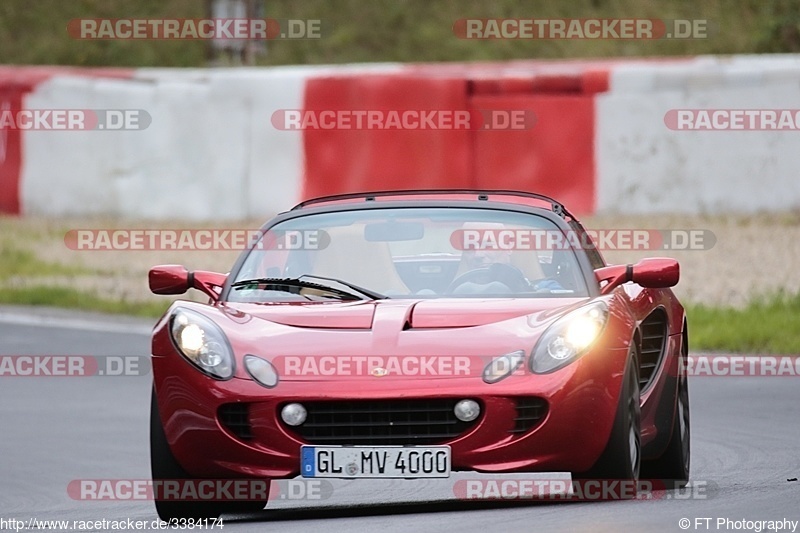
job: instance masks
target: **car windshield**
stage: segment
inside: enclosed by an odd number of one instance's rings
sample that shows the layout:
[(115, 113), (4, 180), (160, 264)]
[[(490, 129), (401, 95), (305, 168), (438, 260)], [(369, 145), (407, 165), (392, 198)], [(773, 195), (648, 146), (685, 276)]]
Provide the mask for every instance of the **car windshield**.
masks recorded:
[(545, 216), (496, 209), (452, 208), (409, 208), (360, 209), (331, 213), (309, 214), (280, 222), (265, 233), (252, 249), (234, 276), (228, 300), (242, 302), (305, 301), (393, 298), (581, 297), (589, 294), (573, 249), (567, 246), (552, 246), (548, 236), (561, 235), (561, 230)]

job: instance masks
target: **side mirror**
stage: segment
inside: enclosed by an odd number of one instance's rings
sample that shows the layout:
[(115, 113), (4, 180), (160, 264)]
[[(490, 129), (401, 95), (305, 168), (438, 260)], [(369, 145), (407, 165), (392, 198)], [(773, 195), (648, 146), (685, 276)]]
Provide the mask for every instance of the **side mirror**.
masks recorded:
[(154, 294), (163, 295), (173, 295), (184, 294), (190, 287), (191, 274), (183, 265), (160, 265), (150, 269), (148, 276), (149, 288)]
[(631, 281), (645, 288), (665, 288), (674, 286), (678, 283), (680, 275), (679, 263), (675, 259), (665, 258), (650, 258), (642, 260), (634, 265), (614, 265), (595, 270), (596, 279), (600, 283), (606, 283), (601, 289), (601, 294), (607, 294), (621, 284)]
[(680, 269), (678, 261), (670, 258), (650, 258), (642, 260), (633, 267), (632, 281), (641, 286), (647, 288), (666, 288), (676, 286), (680, 278)]
[(190, 288), (198, 289), (207, 295), (215, 302), (219, 300), (219, 293), (218, 289), (222, 287), (227, 279), (227, 275), (214, 272), (202, 271), (189, 272), (183, 265), (160, 265), (150, 269), (148, 276), (150, 290), (155, 294), (164, 295), (174, 295), (183, 294)]

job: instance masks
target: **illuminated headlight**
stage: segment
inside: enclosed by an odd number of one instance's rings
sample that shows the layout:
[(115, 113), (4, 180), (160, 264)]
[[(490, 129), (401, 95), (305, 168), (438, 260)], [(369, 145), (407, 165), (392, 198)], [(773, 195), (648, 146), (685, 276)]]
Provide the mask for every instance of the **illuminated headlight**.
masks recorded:
[(511, 375), (520, 365), (524, 359), (525, 355), (525, 351), (519, 350), (493, 359), (484, 369), (483, 374), (483, 379), (487, 384), (495, 383)]
[(244, 366), (250, 376), (258, 383), (268, 388), (274, 388), (278, 383), (278, 375), (276, 370), (270, 362), (252, 355), (246, 355), (244, 358)]
[(474, 400), (465, 399), (458, 402), (454, 408), (454, 414), (461, 422), (469, 422), (475, 420), (480, 414), (480, 405)]
[(171, 320), (170, 330), (173, 341), (182, 355), (202, 371), (217, 379), (230, 379), (233, 374), (233, 359), (232, 352), (226, 337), (219, 327), (206, 317), (198, 313), (184, 309), (177, 309)]
[(294, 426), (299, 426), (305, 422), (307, 415), (307, 411), (305, 407), (298, 403), (290, 403), (283, 407), (281, 411), (281, 418), (287, 425)]
[(598, 301), (571, 312), (558, 320), (546, 330), (534, 348), (531, 359), (531, 370), (535, 373), (544, 374), (558, 369), (568, 364), (588, 350), (602, 333), (608, 320), (608, 308), (604, 302)]

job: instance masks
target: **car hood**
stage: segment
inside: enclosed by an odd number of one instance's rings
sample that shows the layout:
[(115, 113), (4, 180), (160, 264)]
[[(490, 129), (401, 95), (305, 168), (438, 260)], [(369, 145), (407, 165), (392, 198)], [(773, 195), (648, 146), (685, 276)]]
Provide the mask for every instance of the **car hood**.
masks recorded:
[(452, 298), (431, 300), (390, 300), (305, 304), (251, 304), (227, 303), (229, 307), (261, 320), (301, 328), (370, 330), (376, 325), (376, 316), (384, 315), (383, 310), (402, 308), (404, 313), (392, 313), (394, 317), (403, 320), (398, 326), (404, 329), (466, 328), (491, 324), (519, 317), (531, 315), (532, 323), (549, 322), (584, 302), (587, 298), (504, 298), (479, 299)]
[[(382, 381), (446, 379), (461, 378), (479, 381), (486, 365), (495, 358), (519, 350), (529, 353), (547, 326), (568, 311), (586, 302), (589, 298), (466, 299), (453, 298), (432, 300), (393, 299), (369, 301), (302, 304), (257, 304), (225, 303), (223, 312), (229, 317), (225, 329), (237, 355), (252, 354), (270, 361), (283, 381), (362, 381), (380, 377)], [(238, 364), (237, 378), (251, 379)]]

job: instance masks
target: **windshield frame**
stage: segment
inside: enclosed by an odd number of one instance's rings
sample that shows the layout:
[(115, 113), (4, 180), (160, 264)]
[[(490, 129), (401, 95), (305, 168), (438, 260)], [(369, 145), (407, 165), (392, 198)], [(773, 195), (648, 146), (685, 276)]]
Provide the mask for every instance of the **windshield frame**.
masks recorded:
[[(518, 204), (488, 201), (450, 200), (443, 201), (437, 200), (408, 200), (404, 201), (367, 201), (360, 203), (327, 204), (319, 207), (310, 207), (283, 212), (272, 218), (259, 229), (264, 234), (279, 224), (291, 220), (313, 215), (331, 213), (341, 213), (379, 209), (428, 208), (433, 209), (482, 209), (492, 211), (502, 211), (525, 214), (545, 218), (556, 226), (560, 230), (566, 233), (574, 230), (565, 219), (550, 210)], [(593, 298), (600, 295), (600, 288), (586, 250), (572, 248), (575, 258), (586, 285), (588, 297)], [(250, 255), (256, 249), (257, 239), (247, 247), (240, 255), (230, 271), (221, 292), (219, 302), (243, 303), (237, 300), (229, 300), (232, 285)], [(409, 300), (419, 299), (412, 295), (400, 297), (392, 297), (392, 300)], [(305, 301), (298, 304), (316, 304), (328, 302), (311, 302)], [(449, 298), (445, 295), (436, 299)], [(467, 301), (471, 298), (461, 298)], [(262, 302), (267, 305), (272, 302)]]

